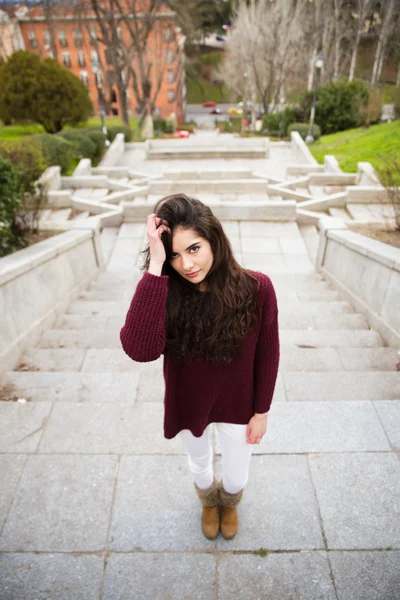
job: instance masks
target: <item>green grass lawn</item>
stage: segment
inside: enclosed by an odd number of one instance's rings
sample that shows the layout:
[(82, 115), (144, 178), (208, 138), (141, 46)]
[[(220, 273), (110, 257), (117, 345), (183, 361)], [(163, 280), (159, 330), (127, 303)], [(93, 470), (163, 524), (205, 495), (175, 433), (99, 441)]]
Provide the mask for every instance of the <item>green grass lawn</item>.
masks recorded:
[[(41, 125), (29, 123), (30, 124), (25, 124), (6, 126), (0, 126), (0, 140), (4, 139), (5, 140), (9, 139), (12, 140), (20, 139), (33, 134), (44, 133), (44, 129)], [(106, 125), (113, 126), (123, 125), (120, 116), (106, 116), (105, 121)], [(81, 124), (82, 127), (101, 127), (101, 121), (100, 117), (93, 117), (86, 122)], [(129, 123), (132, 131), (136, 131), (139, 121), (139, 117), (130, 117)]]
[(206, 101), (214, 101), (218, 103), (231, 102), (231, 92), (227, 86), (219, 87), (204, 79), (199, 79), (201, 87), (192, 79), (187, 78), (187, 95), (186, 100), (188, 104), (201, 104)]
[(371, 163), (379, 174), (384, 168), (386, 159), (399, 157), (400, 141), (400, 120), (396, 120), (391, 123), (380, 124), (371, 126), (367, 129), (356, 129), (348, 130), (329, 135), (322, 136), (317, 142), (309, 146), (310, 151), (319, 163), (323, 163), (324, 154), (333, 154), (339, 162), (341, 168), (347, 172), (357, 172), (357, 162), (367, 161)]

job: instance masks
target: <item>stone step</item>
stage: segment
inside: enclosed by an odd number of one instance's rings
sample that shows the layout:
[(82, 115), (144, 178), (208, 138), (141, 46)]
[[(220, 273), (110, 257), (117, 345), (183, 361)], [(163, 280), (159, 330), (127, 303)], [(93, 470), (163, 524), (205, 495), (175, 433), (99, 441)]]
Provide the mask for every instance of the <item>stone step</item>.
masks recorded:
[[(345, 331), (315, 330), (311, 331), (307, 330), (281, 330), (280, 335), (281, 346), (285, 345), (291, 347), (302, 345), (318, 348), (377, 348), (383, 346), (383, 341), (377, 332), (371, 331), (343, 330)], [(85, 324), (83, 329), (50, 329), (43, 334), (38, 345), (41, 348), (121, 348), (118, 327), (114, 330), (102, 330), (94, 331)], [(397, 351), (389, 348), (395, 356)]]
[(329, 215), (336, 218), (340, 218), (346, 221), (350, 221), (352, 220), (350, 216), (347, 211), (343, 208), (329, 208), (328, 211)]
[[(73, 302), (67, 310), (67, 314), (101, 314), (105, 316), (116, 315), (127, 312), (130, 304), (129, 300), (119, 302), (117, 301), (94, 301), (78, 300)], [(334, 300), (325, 302), (313, 302), (313, 301), (295, 304), (297, 310), (299, 315), (308, 314), (337, 314), (350, 313), (354, 312), (350, 304), (346, 301), (338, 301)], [(293, 313), (293, 302), (284, 301), (279, 303), (279, 310), (281, 314), (289, 313)]]
[(128, 404), (135, 403), (139, 378), (139, 371), (122, 373), (108, 373), (56, 372), (42, 371), (38, 372), (32, 371), (23, 372), (13, 371), (5, 374), (2, 380), (3, 390), (9, 394), (10, 400), (14, 395), (35, 401), (52, 401), (85, 402), (96, 401), (113, 402), (117, 399)]
[(315, 401), (329, 401), (392, 400), (400, 400), (400, 372), (360, 371), (342, 371), (339, 376), (334, 372), (310, 372), (283, 372), (282, 376), (288, 402)]
[(48, 217), (47, 220), (52, 221), (63, 221), (68, 220), (72, 212), (72, 208), (68, 208), (66, 209), (54, 209)]
[(64, 371), (71, 372), (88, 371), (101, 373), (127, 371), (134, 371), (139, 369), (138, 364), (131, 360), (124, 352), (122, 347), (113, 349), (105, 348), (97, 349), (92, 346), (90, 349), (70, 348), (31, 348), (23, 355), (19, 369), (30, 371)]
[(83, 211), (79, 213), (71, 220), (80, 220), (88, 218), (90, 215), (89, 211)]
[[(364, 316), (357, 314), (316, 315), (310, 314), (300, 316), (292, 312), (286, 315), (279, 313), (279, 327), (280, 331), (286, 329), (293, 330), (297, 329), (330, 330), (359, 330), (368, 329), (368, 324)], [(96, 329), (109, 330), (120, 329), (125, 321), (126, 312), (121, 314), (107, 317), (101, 314), (91, 315), (69, 314), (63, 315), (59, 317), (55, 325), (55, 329)]]
[(347, 347), (338, 348), (338, 353), (346, 370), (349, 371), (398, 371), (397, 366), (400, 361), (400, 353), (396, 348), (388, 347), (363, 348)]
[[(284, 330), (280, 332), (280, 341), (282, 345), (284, 344), (292, 346), (303, 345), (313, 346), (317, 348), (323, 348), (328, 347), (345, 349), (349, 347), (352, 348), (368, 348), (381, 349), (385, 344), (378, 332), (370, 330), (363, 331), (355, 330)], [(348, 370), (358, 370), (356, 368)]]

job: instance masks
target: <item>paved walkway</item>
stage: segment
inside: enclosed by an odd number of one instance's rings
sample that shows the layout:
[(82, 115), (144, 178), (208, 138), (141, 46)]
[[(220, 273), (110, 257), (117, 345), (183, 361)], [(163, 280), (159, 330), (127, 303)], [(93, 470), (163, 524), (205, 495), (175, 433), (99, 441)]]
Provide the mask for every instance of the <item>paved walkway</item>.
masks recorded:
[[(146, 364), (133, 363), (120, 348), (119, 331), (140, 273), (137, 260), (146, 234), (144, 224), (124, 223), (116, 234), (106, 270), (42, 338), (38, 346), (26, 352), (19, 369), (7, 375), (8, 397), (20, 400), (0, 403), (0, 599), (113, 600), (265, 600), (398, 600), (400, 592), (400, 465), (399, 460), (400, 374), (394, 370), (399, 352), (388, 346), (328, 283), (316, 274), (296, 223), (224, 222), (237, 256), (244, 266), (268, 272), (275, 285), (280, 310), (281, 364), (266, 437), (254, 450), (249, 481), (239, 511), (241, 528), (233, 541), (205, 539), (200, 530), (201, 507), (194, 491), (181, 441), (162, 438), (163, 385), (161, 360)], [(215, 466), (220, 471), (219, 443), (214, 434)], [(109, 243), (114, 232), (108, 229)]]

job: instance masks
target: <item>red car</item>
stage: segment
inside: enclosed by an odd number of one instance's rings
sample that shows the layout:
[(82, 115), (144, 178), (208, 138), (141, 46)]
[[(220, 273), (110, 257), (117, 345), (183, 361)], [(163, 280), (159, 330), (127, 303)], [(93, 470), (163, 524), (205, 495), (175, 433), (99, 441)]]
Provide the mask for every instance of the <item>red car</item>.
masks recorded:
[(203, 107), (212, 107), (216, 106), (216, 102), (212, 101), (207, 101), (202, 104)]
[(213, 108), (210, 112), (210, 114), (214, 114), (213, 115), (217, 114), (221, 114), (224, 112), (219, 108)]

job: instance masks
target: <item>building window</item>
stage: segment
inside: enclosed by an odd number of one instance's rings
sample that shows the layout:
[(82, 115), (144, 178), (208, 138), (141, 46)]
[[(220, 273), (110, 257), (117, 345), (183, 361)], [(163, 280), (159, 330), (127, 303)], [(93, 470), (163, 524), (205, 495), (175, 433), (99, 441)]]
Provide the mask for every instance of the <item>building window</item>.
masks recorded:
[(82, 31), (78, 29), (76, 29), (73, 31), (74, 43), (76, 47), (82, 47), (83, 43), (83, 40)]
[(53, 51), (49, 50), (47, 54), (48, 58), (54, 59), (55, 57)]
[(50, 30), (44, 30), (43, 32), (43, 36), (45, 48), (50, 47), (51, 45), (51, 35)]
[(168, 91), (168, 102), (173, 102), (174, 100), (174, 91), (170, 89)]
[(172, 82), (173, 84), (173, 70), (169, 69), (167, 71), (167, 83), (171, 84)]
[(80, 78), (84, 85), (87, 86), (88, 86), (88, 75), (87, 71), (80, 71)]
[(70, 55), (69, 52), (63, 52), (62, 54), (64, 67), (65, 66), (69, 68), (71, 65)]
[(117, 27), (116, 31), (118, 40), (122, 40), (122, 29), (121, 27)]
[(89, 31), (90, 43), (93, 45), (95, 45), (97, 41), (97, 31), (98, 30), (90, 28)]
[(35, 48), (39, 45), (38, 44), (35, 31), (33, 30), (28, 30), (28, 37), (30, 45)]
[(64, 47), (68, 46), (65, 32), (64, 28), (60, 30), (58, 30), (58, 36), (59, 44)]
[(172, 62), (172, 52), (168, 47), (166, 50), (166, 64), (171, 64)]
[(96, 50), (92, 50), (94, 51), (91, 51), (91, 57), (92, 65), (94, 66), (98, 66), (99, 64), (99, 58), (98, 54)]
[(78, 51), (77, 54), (78, 59), (78, 63), (80, 67), (84, 67), (85, 65), (85, 55), (83, 51)]
[(167, 42), (171, 41), (171, 31), (170, 27), (166, 27), (164, 30), (164, 41)]
[(99, 86), (102, 84), (102, 73), (99, 71), (98, 70), (95, 74), (96, 85)]

